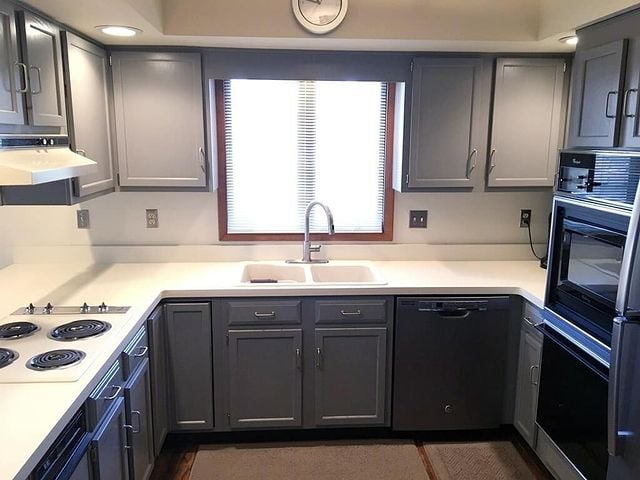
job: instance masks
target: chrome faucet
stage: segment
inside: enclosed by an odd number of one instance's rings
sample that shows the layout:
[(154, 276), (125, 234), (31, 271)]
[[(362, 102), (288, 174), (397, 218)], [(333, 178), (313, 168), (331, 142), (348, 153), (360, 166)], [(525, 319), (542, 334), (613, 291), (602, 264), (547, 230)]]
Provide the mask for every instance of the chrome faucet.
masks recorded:
[(322, 245), (311, 245), (310, 238), (310, 217), (313, 207), (318, 206), (322, 207), (324, 209), (327, 219), (327, 230), (329, 235), (333, 235), (335, 231), (332, 212), (329, 207), (318, 201), (312, 201), (307, 205), (305, 212), (305, 222), (303, 248), (303, 256), (301, 260), (287, 260), (287, 263), (302, 263), (306, 264), (313, 263), (327, 263), (329, 260), (321, 259), (311, 259), (311, 253), (320, 251)]

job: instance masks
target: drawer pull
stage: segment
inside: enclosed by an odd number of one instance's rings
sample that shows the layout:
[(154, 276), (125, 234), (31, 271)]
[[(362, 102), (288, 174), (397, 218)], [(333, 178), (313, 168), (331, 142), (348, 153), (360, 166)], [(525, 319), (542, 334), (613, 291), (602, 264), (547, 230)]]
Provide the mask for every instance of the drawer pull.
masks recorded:
[(257, 318), (274, 318), (276, 315), (277, 314), (273, 311), (269, 312), (254, 312), (254, 316)]
[(148, 351), (148, 347), (146, 346), (142, 346), (138, 348), (138, 353), (132, 354), (133, 357), (144, 357)]
[(125, 443), (124, 448), (126, 449), (130, 449), (134, 448), (129, 444), (126, 433), (127, 430), (130, 430), (132, 434), (135, 433), (136, 433), (135, 430), (132, 425), (128, 425), (126, 424), (122, 426), (125, 432)]
[(542, 322), (534, 323), (531, 318), (532, 317), (525, 317), (527, 316), (523, 317), (523, 318), (526, 323), (532, 327), (537, 327), (543, 324), (545, 322)]
[(360, 309), (356, 309), (358, 310), (350, 311), (340, 310), (341, 315), (346, 316), (359, 316), (361, 315), (361, 311)]
[(104, 400), (113, 400), (118, 397), (121, 391), (122, 391), (122, 387), (113, 385), (114, 386), (111, 386), (113, 394), (101, 398)]
[(299, 370), (303, 369), (302, 368), (302, 361), (301, 350), (300, 348), (296, 348), (295, 350), (296, 360), (296, 368)]
[(316, 368), (320, 369), (322, 366), (322, 352), (321, 348), (316, 348)]

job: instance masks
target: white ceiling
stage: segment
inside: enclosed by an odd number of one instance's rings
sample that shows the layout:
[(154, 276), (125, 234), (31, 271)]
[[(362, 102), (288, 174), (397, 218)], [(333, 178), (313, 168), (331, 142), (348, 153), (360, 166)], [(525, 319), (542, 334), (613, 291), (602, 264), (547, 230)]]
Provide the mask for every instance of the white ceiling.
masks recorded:
[[(279, 48), (424, 51), (467, 51), (556, 52), (569, 51), (574, 48), (556, 41), (559, 37), (570, 33), (577, 27), (637, 5), (635, 1), (623, 0), (349, 0), (349, 10), (343, 24), (332, 33), (320, 37), (307, 33), (296, 22), (291, 10), (291, 0), (26, 0), (29, 5), (105, 44), (178, 45), (253, 48)], [(102, 24), (122, 24), (140, 28), (143, 33), (131, 39), (109, 38), (94, 28)]]

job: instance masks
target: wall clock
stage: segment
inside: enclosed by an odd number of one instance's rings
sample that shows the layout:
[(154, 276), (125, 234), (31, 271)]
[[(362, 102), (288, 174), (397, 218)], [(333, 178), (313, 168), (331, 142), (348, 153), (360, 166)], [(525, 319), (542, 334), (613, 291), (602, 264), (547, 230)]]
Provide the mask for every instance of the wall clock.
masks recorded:
[(324, 34), (330, 32), (340, 25), (344, 19), (347, 12), (348, 4), (348, 0), (292, 0), (292, 6), (293, 12), (298, 22), (306, 29), (310, 32), (316, 34)]

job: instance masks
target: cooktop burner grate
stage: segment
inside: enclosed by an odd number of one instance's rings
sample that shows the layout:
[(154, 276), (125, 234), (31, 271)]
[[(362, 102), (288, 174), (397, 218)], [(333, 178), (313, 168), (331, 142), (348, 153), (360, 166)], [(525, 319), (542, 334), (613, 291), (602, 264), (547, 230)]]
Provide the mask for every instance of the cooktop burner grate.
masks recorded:
[(0, 368), (6, 367), (7, 366), (11, 364), (14, 360), (18, 358), (18, 354), (15, 352), (11, 350), (3, 348), (0, 348)]
[(27, 367), (33, 370), (47, 370), (61, 368), (70, 366), (82, 360), (85, 356), (84, 352), (77, 350), (70, 350), (60, 349), (46, 352), (32, 357), (27, 364)]
[(0, 339), (15, 339), (27, 336), (33, 333), (39, 329), (38, 326), (30, 322), (13, 322), (1, 325), (0, 326)]
[(52, 330), (50, 334), (50, 337), (56, 340), (65, 341), (72, 341), (95, 336), (103, 333), (110, 329), (111, 325), (108, 323), (103, 321), (92, 319), (82, 319), (61, 325)]

